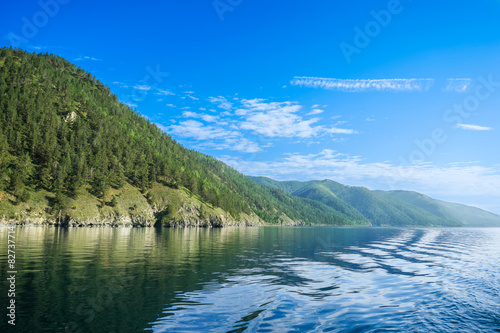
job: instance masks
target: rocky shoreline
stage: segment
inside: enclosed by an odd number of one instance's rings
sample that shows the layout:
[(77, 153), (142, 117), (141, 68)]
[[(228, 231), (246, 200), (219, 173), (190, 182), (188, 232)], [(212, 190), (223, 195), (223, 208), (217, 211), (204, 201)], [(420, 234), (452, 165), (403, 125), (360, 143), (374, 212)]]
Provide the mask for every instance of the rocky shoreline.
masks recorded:
[[(150, 218), (138, 215), (127, 215), (114, 214), (114, 215), (84, 219), (77, 219), (68, 215), (58, 218), (46, 216), (23, 216), (16, 219), (8, 219), (4, 217), (0, 217), (0, 226), (16, 225), (21, 226), (47, 226), (70, 227), (153, 227), (180, 228), (210, 228), (233, 227), (245, 227), (269, 225), (256, 216), (242, 215), (239, 221), (229, 216), (225, 215), (212, 215), (205, 218), (200, 218), (192, 216), (187, 216), (180, 218), (174, 218), (166, 222), (162, 222), (161, 219)], [(305, 224), (301, 222), (297, 222), (283, 218), (278, 225), (283, 226), (300, 226)]]

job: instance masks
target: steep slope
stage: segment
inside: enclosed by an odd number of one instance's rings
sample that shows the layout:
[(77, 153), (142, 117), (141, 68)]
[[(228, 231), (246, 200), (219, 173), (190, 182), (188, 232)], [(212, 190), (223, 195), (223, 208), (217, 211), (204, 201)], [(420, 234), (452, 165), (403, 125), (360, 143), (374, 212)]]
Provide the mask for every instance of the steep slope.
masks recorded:
[(440, 211), (433, 206), (420, 206), (393, 196), (389, 196), (384, 194), (361, 187), (346, 186), (330, 180), (301, 182), (281, 182), (261, 177), (249, 177), (255, 182), (282, 189), (295, 196), (306, 197), (319, 201), (341, 210), (339, 202), (344, 202), (351, 214), (355, 214), (356, 211), (362, 214), (372, 225), (411, 226), (462, 226), (464, 223), (443, 211)]
[(453, 203), (437, 200), (416, 192), (406, 191), (377, 191), (377, 193), (390, 197), (399, 199), (427, 210), (438, 216), (457, 220), (465, 226), (474, 227), (483, 226), (496, 227), (500, 227), (500, 216), (478, 208), (455, 203)]
[(2, 47), (0, 55), (0, 220), (9, 222), (79, 224), (185, 225), (272, 224), (321, 224), (340, 225), (365, 223), (342, 214), (322, 203), (288, 195), (282, 191), (258, 185), (225, 164), (211, 157), (183, 147), (151, 123), (122, 103), (109, 89), (89, 73), (62, 58), (49, 54), (34, 54)]
[(300, 197), (318, 201), (323, 203), (341, 213), (354, 219), (368, 222), (368, 220), (355, 208), (349, 204), (342, 200), (337, 197), (330, 189), (322, 184), (312, 182), (308, 185), (304, 187), (299, 188), (291, 193), (292, 195)]
[(450, 218), (448, 211), (434, 199), (422, 194), (417, 192), (409, 191), (395, 190), (397, 191), (373, 191), (378, 194), (389, 198), (393, 198), (401, 200), (430, 212), (435, 215), (439, 217), (446, 218)]
[(444, 208), (449, 215), (465, 224), (465, 226), (470, 227), (500, 227), (500, 216), (476, 207), (473, 207), (460, 204), (440, 201), (437, 200), (440, 205)]

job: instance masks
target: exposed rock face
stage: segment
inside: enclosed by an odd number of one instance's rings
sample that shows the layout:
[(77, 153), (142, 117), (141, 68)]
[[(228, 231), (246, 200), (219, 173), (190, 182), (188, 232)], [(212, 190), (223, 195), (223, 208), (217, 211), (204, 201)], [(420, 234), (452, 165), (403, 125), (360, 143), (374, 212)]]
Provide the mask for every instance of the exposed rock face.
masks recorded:
[(24, 216), (17, 220), (11, 219), (7, 219), (4, 217), (0, 218), (0, 224), (3, 225), (10, 225), (14, 224), (21, 225), (33, 225), (37, 226), (46, 225), (58, 225), (58, 224), (57, 220), (51, 218), (41, 217), (36, 217)]
[[(195, 207), (188, 205), (184, 205), (176, 213), (174, 217), (163, 223), (153, 215), (153, 209), (150, 214), (140, 215), (129, 214), (131, 215), (113, 214), (103, 216), (81, 219), (66, 215), (56, 218), (48, 216), (38, 216), (34, 217), (28, 216), (21, 216), (17, 219), (7, 219), (0, 216), (0, 224), (4, 225), (9, 224), (40, 226), (45, 225), (76, 227), (91, 226), (109, 226), (116, 227), (120, 226), (129, 227), (150, 227), (154, 226), (171, 227), (215, 227), (238, 226), (258, 226), (266, 224), (257, 216), (253, 215), (242, 214), (239, 220), (235, 219), (228, 214), (224, 213), (218, 214), (211, 214), (207, 216), (201, 216), (200, 211)], [(290, 220), (286, 225), (294, 225), (293, 221)]]
[(68, 113), (65, 118), (65, 122), (73, 123), (76, 119), (77, 118), (77, 114), (73, 111), (69, 113)]
[[(218, 207), (213, 207), (183, 195), (181, 191), (177, 193), (181, 193), (180, 200), (176, 203), (171, 199), (173, 195), (165, 195), (163, 200), (156, 202), (137, 201), (137, 208), (127, 210), (122, 207), (99, 209), (91, 209), (92, 205), (88, 205), (86, 209), (67, 208), (54, 214), (49, 214), (47, 210), (43, 212), (30, 212), (30, 210), (22, 210), (13, 216), (7, 217), (0, 215), (0, 224), (63, 226), (74, 227), (92, 226), (131, 227), (207, 227), (246, 226), (259, 226), (267, 224), (254, 213), (248, 214), (243, 213), (237, 218)], [(294, 221), (284, 214), (278, 220), (279, 225), (291, 226), (296, 225), (304, 225), (303, 221)], [(138, 200), (142, 197), (137, 196)]]
[(10, 225), (15, 224), (19, 225), (48, 226), (52, 225), (55, 226), (83, 227), (84, 226), (109, 226), (146, 227), (153, 226), (155, 222), (154, 220), (150, 220), (143, 216), (136, 216), (132, 215), (128, 216), (122, 215), (113, 215), (115, 216), (89, 218), (87, 219), (77, 219), (73, 217), (67, 216), (62, 217), (61, 219), (49, 217), (30, 217), (28, 216), (17, 219), (10, 219), (0, 218), (0, 225)]
[(226, 215), (211, 215), (207, 217), (202, 219), (191, 217), (181, 218), (183, 219), (175, 218), (170, 220), (169, 222), (161, 224), (161, 226), (166, 227), (215, 227), (238, 226), (259, 226), (265, 224), (256, 216), (249, 216), (245, 214), (241, 216), (240, 221), (237, 221), (231, 217)]
[(81, 226), (111, 226), (116, 227), (120, 226), (129, 227), (149, 227), (154, 225), (155, 221), (151, 219), (144, 216), (136, 215), (126, 215), (114, 214), (116, 215), (111, 215), (100, 218), (94, 218), (83, 220), (67, 217), (59, 224), (62, 226), (72, 226), (76, 227)]

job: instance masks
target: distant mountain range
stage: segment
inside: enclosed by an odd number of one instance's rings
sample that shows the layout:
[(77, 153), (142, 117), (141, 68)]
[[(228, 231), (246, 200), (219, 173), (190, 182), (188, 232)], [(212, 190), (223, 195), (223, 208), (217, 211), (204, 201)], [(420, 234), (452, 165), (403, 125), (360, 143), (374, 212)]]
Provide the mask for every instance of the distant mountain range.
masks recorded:
[(291, 195), (320, 202), (354, 219), (363, 221), (375, 226), (455, 226), (478, 227), (482, 226), (500, 227), (500, 216), (478, 208), (464, 205), (437, 200), (416, 192), (406, 191), (372, 191), (363, 187), (346, 186), (330, 180), (300, 182), (296, 181), (278, 181), (264, 177), (249, 177), (255, 182), (268, 187), (280, 189)]

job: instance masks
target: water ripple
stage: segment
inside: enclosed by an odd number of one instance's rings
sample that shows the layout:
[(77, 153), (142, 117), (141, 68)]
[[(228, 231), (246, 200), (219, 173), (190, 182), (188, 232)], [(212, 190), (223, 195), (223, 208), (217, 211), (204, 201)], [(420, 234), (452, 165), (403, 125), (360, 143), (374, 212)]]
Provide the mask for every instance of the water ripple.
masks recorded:
[(398, 331), (413, 332), (498, 331), (500, 319), (499, 308), (499, 273), (500, 251), (496, 243), (500, 234), (497, 230), (492, 234), (484, 230), (446, 229), (415, 229), (411, 230), (401, 230), (391, 237), (343, 247), (333, 245), (329, 248), (324, 246), (312, 256), (301, 257), (291, 252), (265, 258), (266, 266), (256, 266), (252, 270), (242, 269), (233, 273), (240, 278), (229, 277), (226, 284), (182, 295), (187, 299), (202, 296), (203, 302), (192, 306), (189, 310), (175, 311), (175, 302), (166, 310), (171, 316), (161, 318), (151, 326), (154, 332), (187, 331), (202, 320), (205, 325), (201, 331), (256, 332), (377, 332)]

